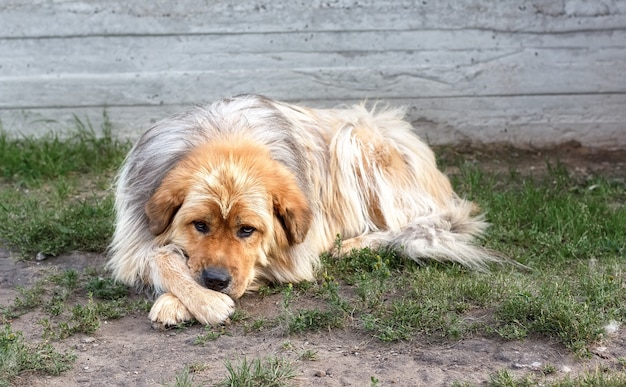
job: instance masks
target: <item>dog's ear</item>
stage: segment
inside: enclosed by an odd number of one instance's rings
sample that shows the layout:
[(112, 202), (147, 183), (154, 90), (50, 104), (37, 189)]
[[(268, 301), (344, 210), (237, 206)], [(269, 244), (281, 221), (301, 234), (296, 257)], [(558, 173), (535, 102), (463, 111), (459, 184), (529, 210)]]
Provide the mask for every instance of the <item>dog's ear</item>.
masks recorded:
[(174, 216), (183, 203), (186, 193), (186, 189), (187, 185), (175, 170), (168, 174), (152, 196), (145, 205), (145, 212), (149, 221), (149, 229), (153, 235), (159, 235), (165, 231), (170, 224)]
[(290, 245), (302, 243), (305, 239), (311, 224), (312, 218), (312, 212), (306, 198), (295, 182), (292, 177), (288, 177), (281, 181), (281, 185), (277, 185), (272, 192), (273, 202), (275, 213), (287, 236), (288, 241)]

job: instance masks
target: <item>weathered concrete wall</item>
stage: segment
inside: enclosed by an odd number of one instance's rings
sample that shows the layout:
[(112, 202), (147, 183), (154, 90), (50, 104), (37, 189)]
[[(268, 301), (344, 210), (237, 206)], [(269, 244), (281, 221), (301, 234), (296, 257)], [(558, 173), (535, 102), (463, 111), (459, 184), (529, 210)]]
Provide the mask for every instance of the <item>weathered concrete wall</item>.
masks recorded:
[(511, 142), (520, 145), (544, 145), (573, 140), (592, 146), (626, 147), (626, 1), (618, 0), (501, 0), (497, 1), (473, 0), (321, 0), (307, 1), (275, 0), (167, 0), (135, 2), (116, 0), (68, 1), (0, 0), (0, 120), (5, 131), (31, 133), (67, 126), (75, 115), (99, 127), (105, 107), (116, 134), (134, 137), (153, 122), (186, 106), (251, 91), (280, 99), (322, 107), (366, 99), (406, 105), (417, 130), (432, 143), (477, 142)]

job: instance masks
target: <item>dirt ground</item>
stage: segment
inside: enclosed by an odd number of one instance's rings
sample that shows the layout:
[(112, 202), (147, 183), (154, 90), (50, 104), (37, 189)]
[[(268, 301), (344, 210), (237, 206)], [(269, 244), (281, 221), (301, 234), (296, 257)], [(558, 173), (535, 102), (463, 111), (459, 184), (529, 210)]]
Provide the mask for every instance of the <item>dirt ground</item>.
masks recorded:
[[(192, 344), (197, 336), (203, 333), (203, 327), (197, 325), (182, 329), (160, 331), (152, 329), (146, 315), (137, 314), (106, 322), (91, 336), (76, 335), (55, 344), (58, 350), (71, 349), (78, 357), (72, 369), (59, 376), (49, 377), (33, 374), (22, 375), (17, 381), (18, 385), (39, 386), (138, 386), (173, 385), (177, 374), (187, 365), (205, 364), (206, 368), (193, 374), (194, 385), (213, 385), (227, 376), (224, 360), (231, 360), (235, 364), (245, 356), (249, 360), (273, 355), (290, 359), (299, 371), (295, 383), (302, 386), (370, 386), (374, 376), (381, 386), (448, 386), (456, 381), (485, 386), (493, 372), (504, 369), (518, 376), (538, 372), (547, 364), (557, 369), (550, 377), (557, 378), (601, 367), (620, 368), (619, 358), (626, 358), (626, 334), (623, 328), (592, 349), (592, 359), (579, 359), (560, 344), (543, 339), (533, 338), (521, 341), (504, 341), (492, 338), (474, 337), (451, 343), (430, 342), (419, 338), (406, 342), (388, 344), (372, 338), (361, 330), (351, 327), (325, 332), (286, 336), (277, 330), (270, 329), (257, 333), (232, 332), (202, 346)], [(561, 160), (574, 171), (583, 175), (598, 172), (609, 174), (619, 179), (626, 177), (626, 151), (601, 151), (584, 148), (575, 143), (550, 150), (448, 150), (446, 156), (462, 156), (492, 170), (515, 168), (521, 172), (541, 171), (546, 165), (546, 159)], [(15, 262), (6, 251), (0, 250), (0, 304), (10, 304), (17, 294), (15, 285), (26, 285), (54, 270), (98, 268), (104, 264), (105, 256), (79, 253), (54, 258), (41, 262)], [(279, 294), (262, 298), (252, 294), (243, 297), (237, 304), (252, 318), (276, 315), (283, 296)], [(13, 329), (23, 331), (26, 337), (35, 340), (40, 339), (42, 328), (37, 322), (41, 316), (36, 312), (31, 312), (13, 321)], [(307, 349), (317, 354), (317, 360), (304, 360), (300, 357)]]

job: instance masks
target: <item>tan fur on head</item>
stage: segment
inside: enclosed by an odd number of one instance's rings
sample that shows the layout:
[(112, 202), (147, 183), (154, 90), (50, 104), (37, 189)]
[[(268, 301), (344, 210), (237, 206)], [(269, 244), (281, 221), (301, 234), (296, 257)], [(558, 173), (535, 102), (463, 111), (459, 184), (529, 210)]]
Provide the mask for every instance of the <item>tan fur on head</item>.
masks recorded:
[(149, 316), (156, 324), (171, 325), (193, 318), (204, 323), (221, 322), (232, 312), (234, 299), (266, 282), (296, 282), (314, 279), (321, 253), (333, 250), (336, 236), (342, 236), (344, 249), (386, 246), (397, 249), (400, 254), (418, 262), (428, 259), (456, 262), (472, 268), (483, 269), (487, 263), (501, 261), (499, 256), (475, 245), (473, 241), (487, 226), (473, 204), (457, 197), (448, 180), (437, 168), (433, 151), (414, 134), (398, 109), (368, 111), (362, 106), (332, 110), (311, 109), (278, 102), (259, 96), (242, 96), (220, 101), (162, 121), (145, 133), (129, 154), (117, 180), (116, 203), (116, 228), (110, 250), (111, 255), (108, 266), (116, 279), (128, 284), (151, 287), (160, 296)]
[(196, 148), (170, 171), (147, 203), (146, 208), (150, 231), (154, 234), (161, 245), (176, 244), (184, 253), (192, 276), (200, 283), (203, 270), (219, 269), (229, 273), (232, 279), (230, 285), (221, 291), (235, 298), (240, 297), (254, 280), (256, 267), (271, 265), (289, 265), (288, 261), (273, 261), (272, 251), (286, 248), (291, 245), (303, 242), (311, 223), (311, 213), (305, 197), (300, 191), (293, 176), (286, 171), (284, 166), (271, 159), (266, 150), (246, 140), (235, 140), (226, 145), (219, 143), (208, 143)]

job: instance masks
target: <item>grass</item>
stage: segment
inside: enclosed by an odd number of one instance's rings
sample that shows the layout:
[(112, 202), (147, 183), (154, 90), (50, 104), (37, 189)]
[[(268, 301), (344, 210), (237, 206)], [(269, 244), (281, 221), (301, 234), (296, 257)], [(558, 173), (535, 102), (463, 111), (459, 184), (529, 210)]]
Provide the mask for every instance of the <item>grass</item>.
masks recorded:
[(196, 337), (192, 344), (197, 345), (206, 346), (210, 342), (214, 341), (220, 338), (220, 337), (228, 332), (225, 333), (224, 327), (220, 327), (216, 328), (208, 325), (204, 327), (204, 332)]
[(121, 142), (113, 137), (110, 124), (105, 113), (101, 136), (97, 134), (88, 122), (86, 123), (75, 117), (75, 127), (63, 133), (51, 132), (39, 137), (14, 137), (0, 129), (0, 177), (18, 185), (32, 188), (40, 186), (44, 183), (66, 178), (79, 174), (91, 174), (103, 172), (109, 172), (118, 167), (129, 148), (129, 143)]
[[(50, 375), (56, 375), (71, 368), (76, 356), (70, 352), (58, 353), (50, 343), (62, 340), (79, 333), (86, 334), (94, 333), (104, 320), (116, 319), (136, 312), (147, 313), (150, 304), (143, 299), (137, 300), (127, 298), (129, 291), (126, 287), (123, 295), (119, 285), (109, 280), (102, 280), (96, 271), (87, 271), (81, 274), (74, 270), (67, 270), (62, 273), (49, 275), (27, 288), (20, 288), (17, 296), (11, 304), (0, 306), (0, 321), (4, 326), (0, 336), (0, 385), (10, 385), (13, 378), (24, 372), (38, 372)], [(12, 321), (38, 307), (48, 316), (40, 319), (38, 323), (41, 327), (41, 341), (34, 343), (27, 343), (21, 332), (12, 330)], [(88, 290), (94, 287), (93, 283), (97, 283), (98, 294)], [(87, 298), (87, 303), (81, 303), (81, 298)]]
[(27, 342), (21, 332), (12, 330), (11, 326), (6, 324), (0, 332), (0, 385), (11, 385), (11, 381), (21, 373), (26, 371), (37, 372), (41, 372), (51, 375), (59, 375), (60, 373), (69, 369), (75, 359), (75, 355), (68, 352), (61, 353), (56, 351), (52, 345), (46, 342), (42, 342), (34, 344)]
[[(50, 202), (41, 191), (25, 191), (17, 189), (9, 192), (5, 191), (0, 194), (0, 232), (6, 244), (24, 257), (35, 257), (39, 252), (45, 256), (54, 256), (74, 250), (80, 250), (94, 252), (103, 251), (107, 244), (106, 239), (113, 231), (110, 220), (112, 209), (112, 201), (110, 197), (102, 198), (94, 197), (74, 198), (64, 195)], [(73, 202), (73, 206), (68, 206), (68, 202)]]
[[(280, 324), (284, 326), (287, 334), (296, 334), (311, 331), (329, 330), (343, 327), (346, 314), (340, 299), (337, 295), (335, 284), (324, 281), (322, 286), (317, 291), (318, 295), (326, 295), (328, 306), (324, 311), (317, 308), (308, 309), (304, 308), (292, 308), (291, 304), (294, 297), (294, 292), (297, 292), (292, 284), (287, 284), (283, 289), (283, 311), (279, 318)], [(305, 296), (313, 287), (310, 283), (298, 284), (302, 290), (300, 295)]]
[(292, 385), (293, 379), (297, 374), (295, 369), (291, 363), (285, 359), (274, 357), (268, 357), (261, 359), (254, 359), (250, 361), (245, 357), (236, 365), (229, 361), (225, 361), (225, 366), (228, 372), (228, 376), (217, 385), (221, 387), (275, 387), (288, 386)]
[[(0, 321), (7, 323), (36, 308), (41, 308), (49, 317), (41, 319), (38, 324), (42, 326), (44, 339), (58, 340), (66, 338), (77, 333), (94, 333), (99, 327), (102, 320), (119, 318), (138, 311), (148, 312), (149, 303), (143, 299), (137, 300), (127, 298), (130, 294), (129, 289), (108, 279), (101, 279), (96, 272), (79, 273), (71, 269), (59, 274), (52, 274), (38, 281), (28, 288), (18, 288), (18, 294), (12, 304), (0, 306)], [(90, 289), (94, 288), (94, 283), (100, 283), (97, 286), (98, 292), (94, 293)], [(87, 298), (86, 303), (78, 303), (79, 298)]]
[(5, 244), (25, 257), (32, 257), (38, 253), (46, 255), (56, 255), (73, 250), (100, 251), (104, 249), (111, 234), (112, 197), (107, 190), (111, 183), (113, 175), (128, 151), (130, 145), (114, 139), (109, 125), (105, 123), (102, 136), (97, 136), (91, 127), (76, 118), (76, 128), (63, 134), (49, 134), (41, 138), (27, 137), (15, 138), (0, 130), (0, 227), (1, 243)]
[[(623, 179), (606, 176), (581, 177), (572, 174), (561, 164), (548, 164), (548, 171), (534, 176), (513, 170), (503, 174), (489, 173), (473, 165), (455, 162), (460, 172), (452, 178), (458, 192), (479, 204), (487, 213), (492, 225), (483, 243), (532, 268), (529, 272), (507, 265), (493, 267), (491, 273), (472, 272), (455, 265), (433, 264), (420, 265), (402, 260), (392, 251), (361, 250), (341, 259), (323, 256), (323, 269), (317, 281), (261, 288), (260, 297), (282, 297), (278, 315), (256, 319), (241, 312), (231, 318), (230, 327), (209, 327), (192, 343), (204, 346), (239, 327), (247, 334), (279, 330), (286, 336), (338, 329), (356, 329), (385, 342), (418, 340), (433, 341), (453, 341), (476, 335), (512, 340), (536, 337), (556, 340), (581, 357), (589, 356), (590, 347), (608, 338), (604, 327), (611, 322), (626, 323), (626, 288), (623, 257), (626, 252), (626, 187)], [(0, 242), (23, 258), (33, 258), (36, 254), (57, 255), (75, 250), (103, 252), (112, 232), (112, 195), (108, 187), (130, 144), (115, 141), (107, 126), (100, 137), (88, 126), (78, 121), (75, 129), (63, 135), (49, 135), (42, 138), (13, 138), (0, 131)], [(11, 321), (38, 307), (48, 315), (40, 321), (44, 340), (61, 340), (79, 332), (86, 333), (97, 331), (100, 321), (147, 309), (147, 303), (130, 300), (128, 289), (95, 272), (64, 271), (43, 279), (26, 288), (19, 288), (15, 301), (0, 310), (5, 330), (3, 344), (7, 352), (0, 375), (6, 381), (35, 362), (15, 360), (37, 351), (25, 344), (20, 333), (11, 331)], [(228, 380), (221, 384), (243, 382), (264, 373), (290, 368), (276, 359), (242, 360), (239, 365), (227, 364)], [(492, 376), (491, 385), (524, 385), (524, 381), (504, 372)], [(623, 373), (591, 373), (588, 380), (608, 380), (623, 381)], [(48, 353), (47, 358), (70, 363), (72, 355)], [(593, 385), (583, 378), (557, 385)], [(37, 371), (51, 374), (62, 368), (59, 364)], [(181, 386), (190, 381), (191, 374), (180, 373)], [(302, 358), (315, 357), (313, 351)]]
[(606, 387), (620, 387), (626, 385), (626, 374), (622, 373), (614, 373), (607, 369), (596, 368), (576, 377), (567, 376), (560, 379), (548, 382), (540, 383), (540, 377), (543, 375), (543, 371), (536, 375), (528, 375), (521, 377), (516, 377), (506, 370), (500, 370), (490, 376), (489, 386), (494, 387), (530, 387), (540, 385), (548, 387), (595, 387), (599, 386)]
[(173, 386), (176, 387), (193, 387), (197, 385), (193, 383), (193, 374), (194, 370), (189, 366), (185, 366), (182, 371), (178, 372), (175, 376), (175, 380)]

